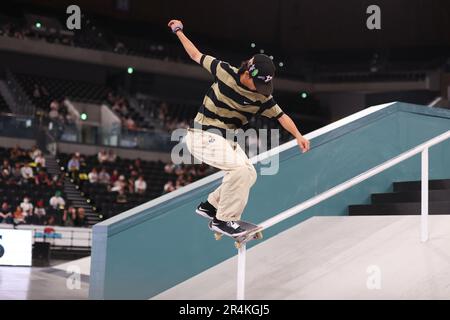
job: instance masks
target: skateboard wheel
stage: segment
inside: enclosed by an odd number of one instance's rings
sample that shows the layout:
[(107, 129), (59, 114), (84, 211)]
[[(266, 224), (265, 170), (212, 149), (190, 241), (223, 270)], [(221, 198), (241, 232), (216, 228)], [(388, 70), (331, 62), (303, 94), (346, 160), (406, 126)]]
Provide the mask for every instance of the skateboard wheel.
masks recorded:
[(262, 239), (263, 237), (263, 236), (262, 232), (258, 232), (257, 234), (256, 232), (255, 239)]
[(241, 247), (241, 243), (239, 242), (235, 242), (235, 245), (236, 249), (240, 249)]
[(215, 240), (221, 240), (222, 236), (222, 234), (218, 233), (216, 233), (214, 234)]

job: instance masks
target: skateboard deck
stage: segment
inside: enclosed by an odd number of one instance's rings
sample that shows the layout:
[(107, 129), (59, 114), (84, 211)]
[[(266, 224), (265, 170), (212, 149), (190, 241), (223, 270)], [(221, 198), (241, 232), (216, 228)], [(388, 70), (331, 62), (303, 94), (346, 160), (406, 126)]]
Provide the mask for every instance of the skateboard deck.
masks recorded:
[(231, 238), (235, 240), (235, 246), (239, 249), (241, 245), (251, 240), (257, 240), (262, 239), (263, 235), (262, 234), (262, 228), (259, 226), (249, 222), (240, 220), (236, 221), (242, 228), (246, 230), (246, 233), (238, 236), (230, 236), (212, 229), (212, 220), (208, 224), (210, 230), (214, 231), (214, 235), (216, 240), (220, 240), (224, 235)]

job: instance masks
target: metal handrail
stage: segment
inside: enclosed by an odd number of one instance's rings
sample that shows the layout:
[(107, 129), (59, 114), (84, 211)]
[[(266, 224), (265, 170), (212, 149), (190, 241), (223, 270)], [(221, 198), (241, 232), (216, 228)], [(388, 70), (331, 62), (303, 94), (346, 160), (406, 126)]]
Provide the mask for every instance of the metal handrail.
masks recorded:
[[(424, 242), (428, 240), (428, 205), (429, 201), (428, 194), (428, 169), (429, 165), (428, 156), (428, 152), (429, 148), (450, 138), (450, 129), (444, 133), (433, 138), (399, 155), (352, 178), (324, 192), (305, 201), (270, 218), (259, 224), (262, 230), (268, 229), (274, 225), (302, 212), (307, 209), (341, 192), (346, 190), (367, 179), (379, 173), (388, 169), (405, 160), (410, 158), (415, 155), (421, 153), (421, 241)], [(246, 244), (244, 242), (240, 247), (238, 253), (237, 300), (244, 300), (245, 288)]]

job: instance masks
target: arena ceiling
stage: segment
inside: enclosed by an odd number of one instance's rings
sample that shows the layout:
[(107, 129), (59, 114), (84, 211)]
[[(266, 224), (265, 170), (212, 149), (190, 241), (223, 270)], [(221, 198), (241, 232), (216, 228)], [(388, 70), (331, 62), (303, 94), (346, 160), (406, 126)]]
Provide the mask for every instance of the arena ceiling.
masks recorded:
[[(123, 20), (143, 21), (153, 25), (165, 25), (169, 19), (176, 18), (183, 20), (187, 30), (213, 38), (227, 40), (232, 39), (242, 42), (252, 42), (263, 43), (278, 47), (284, 51), (293, 53), (304, 50), (364, 48), (450, 46), (450, 1), (446, 0), (347, 0), (343, 1), (329, 0), (273, 0), (269, 1), (257, 0), (195, 0), (191, 1), (179, 0), (20, 0), (21, 3), (28, 3), (63, 9), (71, 4), (78, 4), (82, 10)], [(372, 4), (377, 4), (381, 10), (381, 30), (368, 30), (366, 26), (367, 7)]]

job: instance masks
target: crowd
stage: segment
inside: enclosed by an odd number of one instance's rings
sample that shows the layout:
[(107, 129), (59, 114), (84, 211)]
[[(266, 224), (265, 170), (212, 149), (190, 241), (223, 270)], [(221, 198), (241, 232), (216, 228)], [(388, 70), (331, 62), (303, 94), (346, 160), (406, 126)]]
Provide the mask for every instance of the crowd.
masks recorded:
[(63, 187), (64, 177), (62, 174), (50, 175), (47, 173), (46, 166), (46, 161), (41, 150), (34, 146), (29, 150), (23, 150), (18, 146), (10, 149), (8, 153), (8, 158), (4, 158), (1, 167), (0, 184), (10, 186), (18, 186), (28, 184)]
[(0, 223), (3, 223), (17, 225), (26, 224), (43, 225), (62, 226), (83, 227), (87, 227), (87, 220), (85, 214), (85, 209), (81, 207), (78, 209), (72, 206), (66, 207), (66, 202), (61, 196), (60, 192), (56, 191), (55, 195), (50, 198), (49, 203), (45, 203), (44, 199), (38, 199), (34, 205), (29, 196), (25, 196), (20, 204), (14, 207), (10, 205), (7, 201), (3, 201), (0, 211)]
[(207, 176), (216, 171), (214, 168), (207, 165), (203, 163), (198, 165), (191, 165), (181, 164), (177, 165), (173, 164), (166, 164), (164, 168), (165, 173), (169, 174), (176, 177), (166, 182), (163, 189), (163, 194), (171, 192), (191, 183), (206, 176)]
[(113, 92), (109, 92), (106, 99), (112, 110), (120, 117), (121, 121), (123, 127), (129, 130), (135, 130), (139, 128), (136, 122), (133, 118), (129, 108), (128, 101), (123, 97), (119, 95), (115, 95)]
[[(86, 226), (87, 222), (83, 208), (75, 208), (67, 205), (60, 190), (64, 188), (64, 175), (60, 174), (50, 175), (46, 169), (46, 160), (42, 152), (37, 146), (33, 146), (30, 150), (25, 150), (17, 146), (10, 149), (2, 149), (2, 154), (5, 156), (1, 165), (0, 186), (2, 189), (2, 204), (0, 212), (0, 223), (7, 223), (16, 225), (23, 224), (55, 225), (72, 226)], [(48, 196), (50, 190), (55, 190), (51, 197)], [(33, 197), (29, 196), (32, 192)]]
[(97, 157), (98, 166), (93, 166), (87, 165), (85, 157), (78, 153), (73, 154), (67, 164), (67, 170), (72, 178), (78, 184), (87, 182), (92, 185), (105, 186), (107, 191), (118, 194), (116, 200), (119, 204), (127, 202), (126, 194), (144, 194), (147, 189), (147, 183), (144, 178), (143, 173), (142, 163), (140, 159), (136, 159), (127, 167), (110, 165), (116, 163), (117, 155), (111, 150), (107, 151), (104, 149), (98, 152)]

